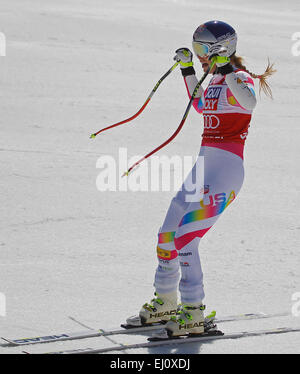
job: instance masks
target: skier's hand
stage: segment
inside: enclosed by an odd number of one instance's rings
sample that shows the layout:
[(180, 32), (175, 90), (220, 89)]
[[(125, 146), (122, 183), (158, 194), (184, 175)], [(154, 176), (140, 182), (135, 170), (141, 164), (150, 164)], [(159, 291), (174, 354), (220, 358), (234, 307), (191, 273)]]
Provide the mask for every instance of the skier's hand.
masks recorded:
[(220, 45), (214, 45), (210, 47), (208, 53), (209, 60), (216, 63), (217, 67), (221, 67), (226, 65), (230, 63), (230, 59), (227, 55), (227, 49), (224, 47)]
[(192, 61), (193, 57), (193, 53), (187, 48), (180, 48), (175, 51), (176, 55), (174, 56), (174, 60), (180, 63), (181, 70), (182, 69), (184, 69), (188, 67), (193, 66), (193, 62)]
[(233, 68), (230, 62), (230, 57), (229, 59), (227, 48), (223, 46), (217, 45), (210, 47), (209, 52), (209, 59), (216, 64), (218, 70), (216, 71), (220, 74), (224, 76), (233, 72)]

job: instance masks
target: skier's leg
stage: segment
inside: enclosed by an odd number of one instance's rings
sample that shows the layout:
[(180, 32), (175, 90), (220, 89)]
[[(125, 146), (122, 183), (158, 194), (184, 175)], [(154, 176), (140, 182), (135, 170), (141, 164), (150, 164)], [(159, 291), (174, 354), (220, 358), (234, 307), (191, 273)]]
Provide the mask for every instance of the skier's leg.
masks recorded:
[(192, 178), (195, 179), (196, 168), (198, 167), (198, 163), (196, 163), (184, 183), (180, 190), (172, 200), (164, 221), (162, 226), (159, 231), (157, 248), (158, 266), (155, 275), (154, 285), (156, 292), (156, 298), (152, 299), (150, 304), (145, 304), (140, 312), (140, 318), (143, 323), (151, 323), (159, 321), (159, 317), (162, 319), (169, 319), (171, 315), (176, 314), (177, 306), (177, 292), (180, 275), (180, 269), (178, 255), (174, 241), (175, 234), (181, 219), (187, 210), (190, 203), (186, 196), (187, 193), (195, 195), (198, 191), (194, 191), (189, 187), (192, 183)]
[(143, 324), (150, 324), (155, 322), (159, 322), (163, 320), (169, 320), (171, 316), (176, 314), (177, 310), (177, 291), (180, 274), (177, 250), (176, 250), (174, 242), (175, 230), (177, 228), (179, 221), (178, 219), (183, 215), (184, 209), (180, 201), (175, 197), (172, 201), (168, 211), (163, 225), (159, 231), (157, 248), (158, 266), (155, 275), (154, 288), (155, 286), (155, 298), (151, 300), (151, 303), (144, 304), (139, 313), (140, 319)]
[(181, 273), (180, 287), (179, 287), (181, 295), (181, 300), (182, 304), (197, 303), (201, 304), (205, 296), (203, 282), (203, 274), (200, 259), (198, 247), (199, 247), (200, 237), (196, 237), (179, 251), (178, 252), (180, 261)]
[(173, 198), (167, 214), (163, 225), (160, 229), (158, 235), (157, 251), (158, 265), (155, 275), (154, 286), (158, 294), (173, 292), (177, 290), (180, 277), (178, 254), (174, 242), (175, 233), (178, 226), (180, 217), (184, 214), (184, 207), (181, 201), (176, 197)]
[(158, 259), (158, 265), (155, 276), (154, 286), (158, 294), (173, 292), (177, 289), (180, 276), (178, 252), (177, 252), (174, 240), (176, 231), (183, 216), (184, 216), (190, 205), (191, 198), (195, 201), (199, 201), (203, 195), (203, 190), (201, 187), (201, 183), (195, 183), (199, 178), (199, 165), (201, 166), (202, 158), (198, 158), (196, 162), (180, 189), (172, 200), (164, 221), (158, 235), (157, 253)]
[(204, 156), (204, 182), (206, 190), (201, 201), (197, 203), (191, 203), (181, 220), (175, 236), (174, 242), (180, 258), (185, 257), (180, 255), (191, 253), (190, 262), (188, 259), (189, 256), (185, 256), (187, 264), (180, 260), (182, 274), (180, 285), (181, 299), (183, 303), (193, 302), (202, 302), (204, 296), (202, 271), (198, 251), (198, 247), (200, 240), (215, 223), (224, 211), (236, 197), (241, 188), (244, 176), (243, 161), (239, 156), (220, 149), (209, 147), (202, 147), (201, 152)]
[[(244, 175), (243, 160), (232, 153), (215, 148), (209, 147), (203, 147), (200, 154), (203, 154), (205, 158), (204, 165), (204, 178), (205, 192), (202, 199), (196, 203), (191, 203), (182, 218), (175, 233), (174, 243), (179, 255), (181, 271), (182, 275), (179, 286), (182, 304), (186, 307), (176, 320), (167, 323), (167, 328), (172, 335), (182, 335), (186, 332), (195, 333), (200, 333), (204, 329), (200, 325), (204, 319), (202, 301), (204, 297), (203, 276), (198, 249), (199, 242), (204, 235), (214, 224), (220, 216), (223, 211), (227, 208), (237, 195), (242, 185)], [(194, 320), (196, 328), (192, 327), (191, 320)]]

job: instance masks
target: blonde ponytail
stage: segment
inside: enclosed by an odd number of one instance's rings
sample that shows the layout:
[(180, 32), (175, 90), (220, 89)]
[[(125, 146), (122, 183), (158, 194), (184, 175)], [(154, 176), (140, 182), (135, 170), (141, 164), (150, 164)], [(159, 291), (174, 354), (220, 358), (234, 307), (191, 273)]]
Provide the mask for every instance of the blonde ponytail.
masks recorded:
[(267, 78), (272, 75), (277, 71), (273, 68), (274, 64), (270, 64), (269, 58), (268, 60), (268, 64), (266, 68), (264, 73), (260, 75), (255, 74), (249, 71), (243, 64), (244, 59), (240, 56), (234, 55), (231, 58), (231, 63), (238, 68), (244, 70), (250, 74), (252, 78), (259, 79), (259, 90), (260, 94), (262, 89), (266, 95), (273, 99), (272, 92), (270, 87), (267, 81)]

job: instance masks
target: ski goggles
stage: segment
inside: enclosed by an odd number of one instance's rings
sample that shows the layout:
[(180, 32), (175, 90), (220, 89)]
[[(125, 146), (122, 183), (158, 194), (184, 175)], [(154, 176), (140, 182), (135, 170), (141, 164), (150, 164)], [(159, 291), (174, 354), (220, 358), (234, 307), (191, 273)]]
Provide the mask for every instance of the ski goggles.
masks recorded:
[(209, 45), (204, 44), (200, 42), (193, 41), (192, 43), (193, 49), (196, 55), (200, 57), (202, 57), (206, 55), (208, 55), (209, 49)]

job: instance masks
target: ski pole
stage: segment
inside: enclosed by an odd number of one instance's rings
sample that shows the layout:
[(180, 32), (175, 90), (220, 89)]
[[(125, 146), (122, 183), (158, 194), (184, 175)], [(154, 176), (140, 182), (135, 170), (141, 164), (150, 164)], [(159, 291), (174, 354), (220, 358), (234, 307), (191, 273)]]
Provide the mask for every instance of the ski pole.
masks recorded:
[(176, 62), (159, 80), (156, 84), (148, 97), (145, 102), (139, 110), (132, 116), (124, 120), (112, 125), (102, 129), (97, 132), (92, 134), (89, 138), (94, 138), (99, 134), (102, 132), (112, 128), (131, 121), (141, 114), (142, 112), (148, 104), (154, 94), (164, 79), (176, 68), (179, 63), (180, 62)]
[(178, 127), (171, 137), (159, 146), (146, 155), (141, 159), (133, 164), (122, 176), (122, 177), (126, 175), (128, 176), (129, 174), (132, 170), (134, 168), (141, 163), (141, 162), (149, 157), (171, 142), (178, 134), (182, 128), (185, 122), (189, 112), (194, 99), (201, 85), (207, 76), (214, 66), (215, 65), (215, 61), (214, 61), (210, 64), (209, 68), (203, 75), (197, 84), (194, 90), (189, 102), (182, 119)]

